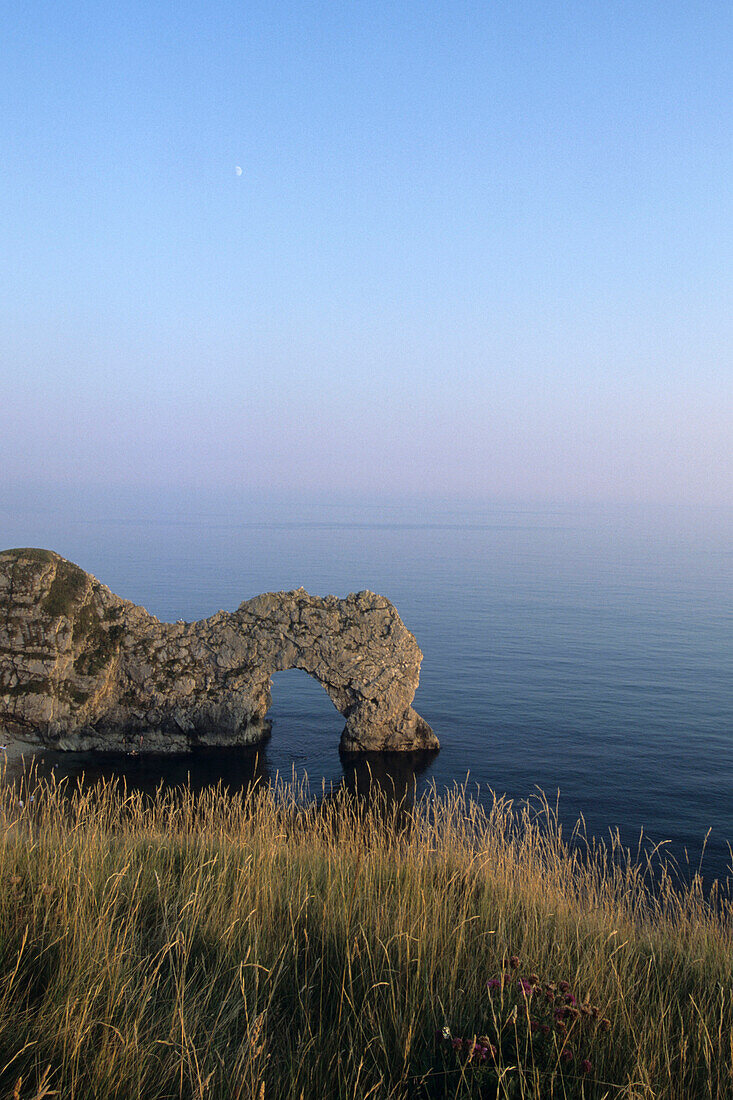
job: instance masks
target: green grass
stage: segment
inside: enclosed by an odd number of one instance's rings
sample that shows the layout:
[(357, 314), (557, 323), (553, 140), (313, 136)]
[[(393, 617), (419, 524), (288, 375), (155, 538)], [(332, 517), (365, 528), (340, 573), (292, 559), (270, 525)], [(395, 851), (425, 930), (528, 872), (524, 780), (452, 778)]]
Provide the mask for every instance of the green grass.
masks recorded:
[[(248, 796), (163, 791), (152, 801), (111, 784), (72, 795), (42, 782), (24, 792), (22, 808), (9, 787), (0, 792), (0, 1096), (84, 1098), (295, 1098), (580, 1097), (693, 1099), (733, 1096), (731, 903), (718, 895), (705, 899), (698, 882), (681, 892), (663, 870), (652, 892), (648, 866), (619, 849), (568, 847), (547, 804), (517, 808), (499, 799), (486, 813), (460, 789), (445, 798), (428, 797), (394, 821), (383, 804), (367, 810), (343, 793), (317, 807), (296, 784), (260, 789)], [(586, 1014), (557, 1029), (546, 984), (565, 980)], [(467, 1042), (459, 1053), (434, 1034), (444, 1028)], [(531, 974), (535, 992), (525, 997), (515, 979)], [(494, 1051), (477, 1063), (476, 1036)], [(489, 992), (486, 980), (504, 975), (506, 986)]]
[(44, 610), (54, 618), (63, 616), (70, 617), (87, 590), (87, 574), (77, 566), (63, 559), (58, 559), (56, 573), (46, 596), (42, 603)]
[(22, 558), (29, 562), (38, 562), (49, 563), (56, 562), (61, 557), (57, 553), (45, 549), (25, 547), (20, 548), (10, 548), (0, 552), (0, 558), (9, 557), (15, 559)]

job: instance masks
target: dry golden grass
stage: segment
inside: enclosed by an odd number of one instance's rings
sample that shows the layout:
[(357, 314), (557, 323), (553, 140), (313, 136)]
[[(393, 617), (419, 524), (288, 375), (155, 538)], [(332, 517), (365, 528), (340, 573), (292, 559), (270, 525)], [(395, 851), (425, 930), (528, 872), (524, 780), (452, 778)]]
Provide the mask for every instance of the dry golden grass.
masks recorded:
[[(9, 786), (0, 791), (0, 1097), (127, 1098), (392, 1098), (475, 1097), (696, 1098), (733, 1096), (732, 906), (724, 897), (704, 898), (700, 884), (677, 891), (661, 870), (653, 890), (647, 864), (620, 849), (566, 844), (547, 804), (517, 808), (499, 799), (485, 812), (461, 788), (444, 797), (428, 796), (409, 812), (358, 803), (344, 793), (317, 805), (297, 783), (231, 796), (220, 790), (161, 792), (153, 801), (111, 783), (71, 793), (39, 781), (19, 799)], [(545, 983), (565, 980), (585, 1005), (586, 1020), (567, 1019), (567, 1033), (537, 1021), (553, 1018)], [(468, 1041), (460, 1053), (434, 1034), (444, 1028)], [(514, 979), (532, 974), (535, 991), (525, 997)]]

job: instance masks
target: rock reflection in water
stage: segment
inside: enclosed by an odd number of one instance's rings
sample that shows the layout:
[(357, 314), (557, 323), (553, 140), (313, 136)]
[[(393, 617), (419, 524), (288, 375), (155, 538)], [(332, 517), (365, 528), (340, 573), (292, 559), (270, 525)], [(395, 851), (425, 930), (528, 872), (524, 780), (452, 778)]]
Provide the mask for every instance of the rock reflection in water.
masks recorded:
[(418, 777), (423, 774), (436, 757), (436, 752), (422, 752), (378, 754), (342, 754), (343, 779), (341, 784), (353, 794), (369, 800), (376, 794), (382, 796), (388, 807), (397, 803), (407, 810), (414, 805)]
[[(150, 795), (160, 788), (188, 787), (196, 793), (218, 785), (232, 794), (248, 790), (256, 783), (267, 786), (285, 777), (268, 759), (268, 745), (249, 748), (223, 749), (204, 749), (179, 755), (74, 753), (45, 751), (26, 755), (7, 762), (4, 773), (4, 781), (16, 784), (33, 783), (34, 779), (64, 781), (68, 791), (116, 779), (124, 783), (128, 791), (141, 791)], [(414, 804), (419, 779), (437, 756), (435, 752), (380, 754), (341, 754), (341, 778), (312, 785), (311, 794), (316, 800), (331, 799), (340, 791), (345, 791), (368, 804), (378, 800), (390, 811), (399, 806), (400, 812), (409, 810)]]
[(69, 793), (79, 786), (85, 789), (99, 782), (106, 782), (117, 779), (130, 791), (141, 791), (152, 796), (158, 788), (189, 787), (194, 793), (219, 784), (232, 793), (250, 788), (256, 780), (267, 785), (271, 780), (264, 752), (253, 747), (230, 750), (206, 749), (184, 754), (71, 753), (46, 751), (25, 757), (8, 765), (5, 777), (7, 781), (18, 783), (23, 779), (53, 779), (57, 782), (65, 781)]

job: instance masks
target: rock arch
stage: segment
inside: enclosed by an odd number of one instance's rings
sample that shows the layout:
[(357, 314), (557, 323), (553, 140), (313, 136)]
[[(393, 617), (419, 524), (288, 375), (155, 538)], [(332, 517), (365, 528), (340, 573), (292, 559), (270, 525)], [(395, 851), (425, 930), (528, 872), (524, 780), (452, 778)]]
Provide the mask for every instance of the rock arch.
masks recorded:
[(0, 552), (0, 728), (8, 735), (70, 749), (117, 749), (180, 751), (199, 745), (253, 744), (269, 735), (270, 676), (277, 671), (299, 667), (319, 681), (345, 719), (340, 748), (348, 752), (438, 749), (438, 741), (428, 724), (412, 708), (423, 653), (388, 599), (366, 590), (343, 598), (310, 596), (304, 589), (264, 594), (241, 604), (238, 609), (192, 623), (162, 623), (144, 609), (120, 598), (89, 574), (49, 550), (20, 549)]

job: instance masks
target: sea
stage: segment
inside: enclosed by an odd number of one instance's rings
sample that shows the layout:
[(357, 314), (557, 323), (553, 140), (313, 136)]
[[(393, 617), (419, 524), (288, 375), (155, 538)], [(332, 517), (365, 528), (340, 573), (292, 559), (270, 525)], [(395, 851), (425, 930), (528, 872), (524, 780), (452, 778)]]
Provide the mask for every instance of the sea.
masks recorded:
[[(733, 804), (733, 511), (720, 509), (626, 505), (530, 505), (280, 500), (154, 494), (144, 500), (134, 494), (90, 492), (85, 499), (20, 496), (0, 500), (1, 545), (52, 548), (164, 621), (199, 619), (263, 592), (305, 587), (310, 593), (344, 595), (367, 588), (391, 599), (425, 654), (414, 707), (438, 733), (442, 749), (431, 756), (397, 755), (367, 760), (341, 759), (338, 744), (344, 722), (319, 684), (297, 669), (273, 676), (272, 737), (258, 749), (212, 750), (175, 757), (39, 753), (33, 762), (40, 771), (89, 783), (116, 774), (140, 789), (187, 782), (197, 788), (221, 781), (232, 789), (304, 775), (315, 794), (344, 785), (364, 791), (370, 782), (407, 799), (467, 783), (471, 795), (488, 804), (496, 794), (533, 805), (544, 793), (569, 833), (581, 816), (588, 834), (607, 840), (617, 829), (625, 845), (657, 844), (689, 875), (701, 867), (706, 882), (732, 874)], [(30, 758), (9, 762), (5, 778), (15, 778)]]

